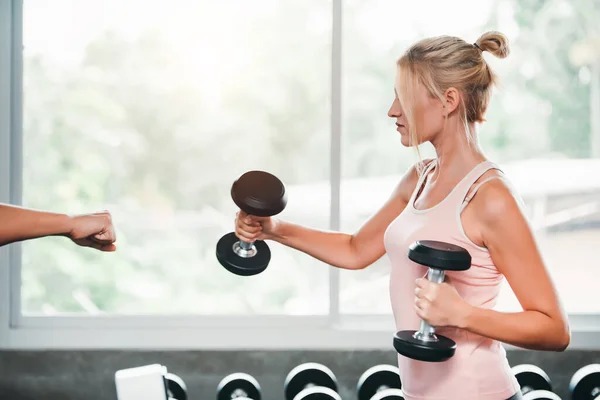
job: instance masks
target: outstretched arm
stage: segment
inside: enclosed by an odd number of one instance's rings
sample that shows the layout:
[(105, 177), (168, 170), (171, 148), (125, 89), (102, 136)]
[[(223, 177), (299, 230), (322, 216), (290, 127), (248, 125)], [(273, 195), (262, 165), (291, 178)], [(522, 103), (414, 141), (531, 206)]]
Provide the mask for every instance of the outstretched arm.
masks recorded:
[(92, 214), (72, 216), (64, 214), (37, 210), (5, 204), (0, 204), (0, 247), (11, 243), (50, 236), (66, 236), (81, 246), (92, 247), (104, 251), (112, 251), (116, 249), (114, 243), (116, 239), (110, 214), (106, 212)]
[(323, 262), (338, 268), (356, 270), (362, 269), (371, 265), (385, 254), (384, 241), (384, 233), (389, 225), (404, 209), (416, 185), (418, 178), (416, 167), (414, 166), (408, 170), (383, 206), (374, 214), (353, 234), (320, 230), (307, 227), (283, 221), (277, 221), (278, 226), (278, 233), (273, 239), (289, 247), (303, 252)]

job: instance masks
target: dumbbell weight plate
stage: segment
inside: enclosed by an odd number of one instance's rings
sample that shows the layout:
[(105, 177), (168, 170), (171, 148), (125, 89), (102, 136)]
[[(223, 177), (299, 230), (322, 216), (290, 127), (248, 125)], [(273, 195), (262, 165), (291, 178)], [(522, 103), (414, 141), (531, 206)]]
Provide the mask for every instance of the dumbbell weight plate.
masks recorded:
[(335, 391), (327, 387), (316, 386), (304, 389), (293, 398), (293, 400), (342, 400), (340, 395)]
[(284, 185), (280, 179), (273, 175), (264, 171), (248, 171), (235, 180), (231, 188), (231, 197), (235, 204), (242, 210), (248, 214), (260, 217), (267, 217), (276, 215), (283, 211), (287, 204), (287, 196)]
[(383, 364), (371, 367), (362, 374), (358, 381), (357, 388), (358, 400), (371, 400), (376, 393), (383, 388), (386, 389), (401, 389), (401, 384), (399, 376), (399, 370), (397, 366)]
[(261, 400), (261, 389), (257, 380), (249, 374), (241, 373), (233, 373), (222, 379), (217, 388), (217, 400), (230, 400), (234, 399), (238, 400), (241, 398), (248, 398), (254, 400)]
[(457, 347), (455, 342), (450, 338), (437, 334), (438, 341), (431, 341), (429, 342), (420, 340), (414, 337), (416, 331), (399, 331), (394, 334), (393, 345), (397, 352), (403, 356), (422, 361), (431, 362), (442, 362), (447, 360), (454, 355)]
[(467, 250), (459, 246), (449, 243), (430, 240), (418, 240), (409, 246), (408, 257), (412, 261), (427, 267), (450, 271), (463, 271), (468, 270), (471, 266), (472, 258)]
[(386, 389), (375, 394), (370, 400), (404, 400), (404, 396), (402, 390), (400, 389)]
[(522, 390), (525, 395), (527, 391), (542, 390), (552, 392), (552, 388), (550, 379), (546, 373), (540, 368), (531, 364), (522, 364), (514, 366), (511, 370), (521, 387)]
[[(337, 381), (332, 371), (327, 367), (321, 364), (311, 362), (299, 365), (290, 371), (287, 376), (284, 383), (284, 392), (286, 400), (293, 400), (301, 392), (309, 386), (317, 386), (331, 389), (333, 392), (337, 392)], [(313, 395), (312, 391), (307, 393)], [(319, 393), (315, 393), (315, 395), (319, 395)]]
[(165, 380), (167, 389), (168, 396), (176, 400), (187, 400), (187, 388), (184, 382), (180, 377), (176, 375), (168, 372), (165, 376)]
[(226, 268), (230, 272), (240, 276), (250, 276), (258, 274), (262, 272), (268, 267), (271, 257), (270, 249), (264, 241), (258, 240), (253, 243), (257, 253), (251, 257), (241, 257), (233, 251), (234, 244), (240, 240), (233, 231), (222, 237), (217, 243), (216, 252), (216, 256), (220, 264)]
[(572, 377), (569, 386), (569, 390), (572, 395), (572, 400), (595, 400), (600, 398), (600, 364), (590, 364), (579, 369)]
[(557, 394), (550, 391), (544, 390), (534, 390), (534, 391), (524, 394), (523, 399), (524, 400), (561, 400), (561, 399)]

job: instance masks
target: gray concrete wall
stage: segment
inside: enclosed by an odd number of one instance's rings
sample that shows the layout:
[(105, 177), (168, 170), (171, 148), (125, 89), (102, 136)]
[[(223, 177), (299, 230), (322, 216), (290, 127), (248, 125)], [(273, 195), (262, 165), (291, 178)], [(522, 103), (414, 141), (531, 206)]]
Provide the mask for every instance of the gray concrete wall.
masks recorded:
[[(355, 387), (359, 377), (367, 368), (380, 363), (395, 363), (395, 353), (388, 351), (327, 351), (323, 352), (285, 351), (214, 352), (194, 351), (159, 352), (137, 351), (45, 351), (41, 352), (8, 351), (0, 353), (0, 399), (13, 400), (115, 400), (114, 372), (119, 369), (155, 363), (166, 365), (170, 371), (182, 377), (188, 387), (190, 400), (216, 400), (216, 385), (226, 374), (239, 371), (253, 374), (263, 387), (263, 400), (282, 400), (285, 375), (295, 366), (301, 363), (311, 361), (323, 363), (330, 367), (337, 376), (341, 387), (340, 392), (344, 400), (356, 400)], [(523, 363), (534, 363), (547, 371), (555, 386), (555, 391), (565, 400), (569, 399), (568, 384), (573, 373), (582, 366), (592, 363), (600, 363), (600, 352), (574, 351), (555, 353), (520, 351), (510, 351), (508, 355), (511, 365)]]

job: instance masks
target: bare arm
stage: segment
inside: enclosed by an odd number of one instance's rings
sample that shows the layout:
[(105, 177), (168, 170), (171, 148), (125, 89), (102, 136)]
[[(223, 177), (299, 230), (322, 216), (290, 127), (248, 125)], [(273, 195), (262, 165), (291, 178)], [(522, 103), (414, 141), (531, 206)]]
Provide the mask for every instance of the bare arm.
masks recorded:
[(35, 210), (4, 204), (0, 204), (0, 246), (20, 241), (48, 236), (59, 235), (67, 235), (70, 231), (70, 221), (68, 216), (63, 214)]
[(350, 234), (313, 229), (295, 224), (277, 220), (276, 234), (273, 240), (305, 253), (319, 260), (338, 268), (355, 270), (365, 268), (375, 262), (385, 254), (383, 238), (385, 231), (390, 223), (403, 211), (416, 185), (418, 178), (416, 169), (414, 165), (405, 175), (388, 200), (377, 213), (368, 219), (356, 233)]
[(91, 247), (103, 251), (113, 251), (117, 248), (114, 244), (116, 237), (110, 214), (105, 212), (83, 215), (71, 216), (64, 214), (31, 209), (5, 204), (0, 204), (0, 246), (22, 241), (50, 236), (63, 236), (67, 237), (80, 246)]
[(482, 222), (481, 234), (483, 241), (499, 271), (503, 273), (519, 301), (524, 311), (509, 313), (475, 307), (471, 307), (464, 322), (463, 328), (474, 333), (527, 349), (564, 351), (570, 342), (570, 332), (567, 318), (561, 305), (555, 288), (547, 271), (530, 228), (517, 202), (506, 185), (500, 180), (494, 180), (482, 187), (474, 198), (471, 204)]

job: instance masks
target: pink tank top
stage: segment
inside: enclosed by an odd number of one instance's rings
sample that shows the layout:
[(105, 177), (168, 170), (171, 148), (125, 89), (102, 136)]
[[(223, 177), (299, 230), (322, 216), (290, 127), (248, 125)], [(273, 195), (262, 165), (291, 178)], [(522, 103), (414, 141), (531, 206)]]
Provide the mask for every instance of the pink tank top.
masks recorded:
[[(487, 249), (476, 245), (465, 235), (460, 218), (461, 211), (475, 193), (479, 185), (485, 183), (489, 178), (471, 187), (487, 170), (499, 168), (489, 161), (482, 162), (474, 168), (458, 183), (447, 197), (435, 206), (425, 210), (419, 210), (414, 207), (414, 202), (428, 175), (438, 163), (434, 160), (429, 164), (420, 178), (406, 208), (387, 228), (384, 238), (385, 247), (392, 264), (390, 279), (390, 297), (397, 330), (419, 330), (420, 320), (414, 310), (414, 297), (415, 279), (426, 276), (427, 268), (410, 261), (407, 256), (409, 245), (417, 240), (434, 240), (447, 242), (458, 245), (468, 250), (472, 258), (472, 268), (462, 272), (447, 272), (459, 294), (469, 303), (477, 307), (494, 308), (504, 277), (494, 264)], [(510, 370), (505, 350), (501, 343), (463, 330), (451, 328), (438, 328), (435, 332), (451, 338), (458, 344), (455, 355), (446, 362), (422, 362), (398, 355), (398, 361), (402, 385), (406, 400), (426, 399), (431, 400), (501, 400), (511, 398), (520, 388)]]

